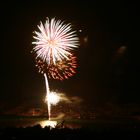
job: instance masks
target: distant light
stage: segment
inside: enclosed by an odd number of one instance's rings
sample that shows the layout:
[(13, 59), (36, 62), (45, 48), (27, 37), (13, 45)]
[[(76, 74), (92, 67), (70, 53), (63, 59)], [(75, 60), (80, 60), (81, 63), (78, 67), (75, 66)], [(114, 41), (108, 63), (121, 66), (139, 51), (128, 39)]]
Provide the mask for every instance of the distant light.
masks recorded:
[(84, 42), (87, 43), (88, 41), (88, 37), (86, 37), (88, 36), (84, 37)]
[(123, 54), (127, 48), (126, 46), (121, 46), (117, 51), (118, 54)]
[(113, 58), (113, 60), (116, 60), (114, 61), (118, 60), (123, 57), (127, 49), (127, 46), (120, 46), (115, 52)]

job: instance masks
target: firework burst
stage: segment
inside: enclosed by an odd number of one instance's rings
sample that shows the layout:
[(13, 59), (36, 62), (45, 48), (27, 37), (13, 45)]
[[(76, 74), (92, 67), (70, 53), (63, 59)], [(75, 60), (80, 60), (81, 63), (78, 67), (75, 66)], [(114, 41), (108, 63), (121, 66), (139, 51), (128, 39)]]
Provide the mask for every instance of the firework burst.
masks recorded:
[(52, 78), (57, 80), (61, 80), (68, 79), (76, 73), (77, 64), (76, 57), (72, 55), (73, 56), (71, 56), (67, 59), (63, 59), (63, 61), (56, 61), (56, 62), (55, 66), (52, 62), (50, 65), (45, 64), (42, 60), (39, 60), (41, 59), (36, 60), (36, 67), (38, 68), (38, 72), (44, 74), (46, 71), (47, 73), (49, 78)]
[(44, 100), (48, 102), (49, 101), (51, 105), (55, 105), (60, 101), (60, 97), (59, 94), (55, 93), (57, 92), (50, 91), (49, 95), (45, 97), (47, 98)]
[(68, 55), (69, 57), (72, 53), (72, 51), (73, 49), (78, 47), (79, 43), (79, 41), (75, 31), (72, 30), (72, 28), (71, 24), (65, 24), (60, 20), (55, 20), (55, 18), (52, 18), (50, 21), (49, 18), (47, 18), (45, 23), (43, 26), (42, 21), (39, 26), (38, 24), (39, 31), (34, 31), (35, 35), (33, 36), (35, 40), (35, 41), (31, 43), (35, 45), (35, 46), (33, 49), (34, 53), (35, 51), (37, 55), (36, 57), (38, 58), (38, 57), (48, 64), (49, 64), (53, 63), (54, 65), (57, 61), (61, 61), (64, 59), (68, 59)]

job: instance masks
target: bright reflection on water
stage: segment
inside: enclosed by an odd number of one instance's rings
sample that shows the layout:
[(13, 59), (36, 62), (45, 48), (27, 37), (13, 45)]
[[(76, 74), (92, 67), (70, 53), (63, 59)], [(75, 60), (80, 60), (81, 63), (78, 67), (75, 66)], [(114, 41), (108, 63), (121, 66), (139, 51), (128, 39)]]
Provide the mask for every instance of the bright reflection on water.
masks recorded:
[(55, 128), (56, 124), (57, 126), (57, 121), (45, 120), (38, 122), (41, 126), (43, 128), (46, 126), (50, 126), (51, 128)]

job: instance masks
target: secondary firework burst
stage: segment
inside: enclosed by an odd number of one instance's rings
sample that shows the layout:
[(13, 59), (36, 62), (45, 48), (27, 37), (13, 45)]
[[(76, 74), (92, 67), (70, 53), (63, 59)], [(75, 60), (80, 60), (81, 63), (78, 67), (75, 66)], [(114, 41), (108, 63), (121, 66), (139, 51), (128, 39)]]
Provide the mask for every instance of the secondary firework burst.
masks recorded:
[(50, 63), (52, 64), (48, 65), (41, 60), (39, 59), (36, 60), (36, 67), (38, 68), (38, 72), (43, 74), (46, 73), (47, 73), (49, 78), (52, 78), (57, 80), (61, 80), (68, 79), (76, 73), (77, 63), (76, 57), (72, 55), (67, 59), (63, 59), (63, 61), (56, 61), (56, 64)]
[(38, 57), (48, 64), (52, 63), (54, 64), (58, 61), (63, 61), (64, 57), (65, 59), (69, 59), (69, 57), (72, 53), (72, 50), (79, 47), (79, 40), (76, 34), (76, 33), (77, 32), (72, 30), (72, 25), (70, 24), (66, 24), (60, 20), (55, 20), (55, 18), (52, 18), (50, 21), (48, 17), (44, 25), (43, 24), (41, 21), (39, 26), (38, 24), (39, 31), (35, 31), (34, 33), (35, 35), (33, 36), (35, 40), (35, 41), (31, 43), (35, 45), (33, 49), (34, 53), (35, 51), (37, 55), (36, 57), (38, 58)]

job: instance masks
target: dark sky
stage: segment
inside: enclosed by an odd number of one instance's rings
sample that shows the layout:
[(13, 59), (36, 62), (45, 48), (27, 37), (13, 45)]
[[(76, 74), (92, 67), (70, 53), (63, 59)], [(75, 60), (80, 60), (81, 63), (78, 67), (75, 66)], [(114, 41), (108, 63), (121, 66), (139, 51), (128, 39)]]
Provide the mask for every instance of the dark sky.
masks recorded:
[[(30, 52), (33, 47), (31, 43), (33, 40), (32, 36), (34, 29), (35, 31), (40, 21), (45, 21), (45, 17), (55, 17), (57, 18), (73, 24), (77, 30), (83, 30), (79, 35), (81, 41), (81, 45), (77, 51), (78, 63), (77, 73), (69, 80), (65, 80), (62, 82), (49, 79), (51, 89), (62, 91), (68, 95), (82, 97), (87, 103), (94, 104), (103, 105), (108, 102), (119, 104), (131, 103), (135, 103), (139, 104), (140, 95), (139, 84), (139, 55), (137, 55), (139, 46), (139, 21), (138, 4), (134, 2), (133, 3), (118, 1), (100, 3), (85, 1), (77, 3), (70, 1), (64, 2), (60, 1), (56, 2), (54, 1), (50, 2), (46, 0), (45, 2), (41, 1), (35, 2), (16, 2), (1, 4), (1, 39), (1, 59), (0, 98), (1, 104), (6, 104), (10, 105), (19, 104), (22, 102), (35, 102), (36, 104), (40, 103), (45, 93), (45, 88), (44, 77), (38, 73), (34, 63), (34, 58)], [(85, 38), (89, 38), (87, 42), (83, 42)]]

